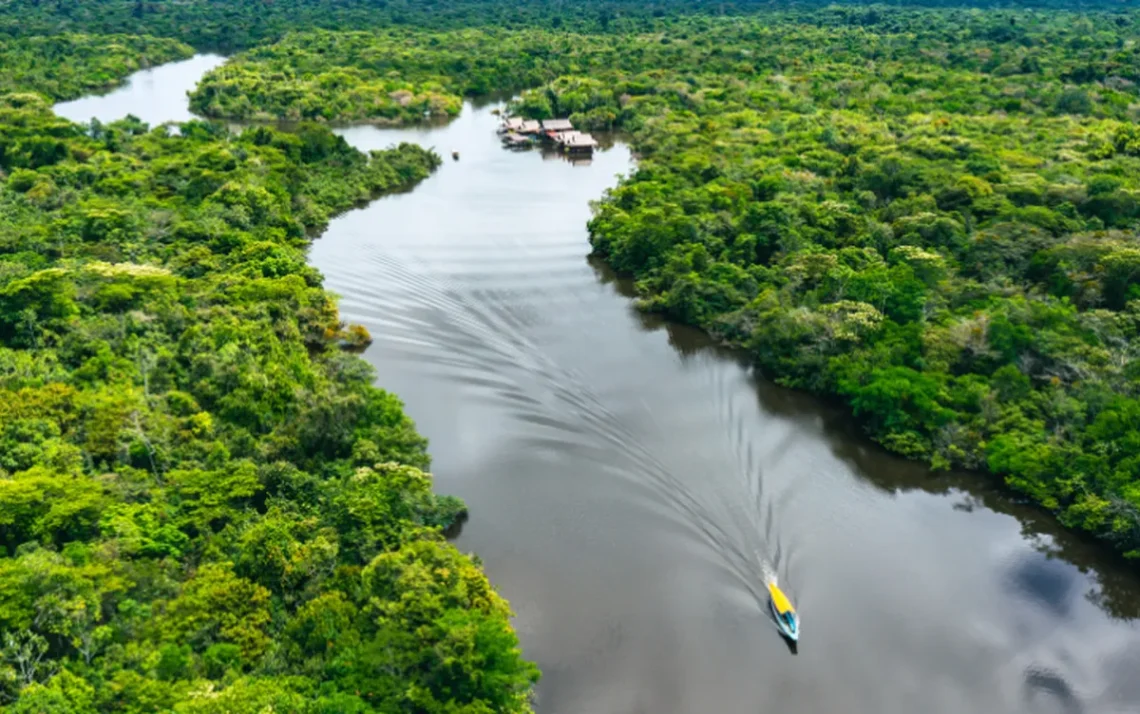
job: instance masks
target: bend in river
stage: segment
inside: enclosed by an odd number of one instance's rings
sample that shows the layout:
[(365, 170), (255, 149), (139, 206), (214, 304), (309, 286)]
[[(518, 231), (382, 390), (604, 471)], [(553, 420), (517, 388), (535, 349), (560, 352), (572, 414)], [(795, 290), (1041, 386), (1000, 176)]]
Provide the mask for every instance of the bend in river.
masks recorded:
[(187, 94), (204, 74), (225, 62), (226, 57), (214, 54), (200, 54), (188, 59), (169, 63), (138, 72), (130, 76), (122, 86), (102, 94), (88, 96), (55, 105), (56, 113), (73, 121), (86, 122), (93, 118), (106, 122), (123, 118), (130, 114), (151, 125), (155, 125), (170, 121), (182, 122), (194, 119), (195, 115), (190, 112)]
[[(340, 132), (362, 150), (408, 140), (460, 155), (410, 193), (389, 197), (339, 217), (313, 246), (310, 256), (340, 300), (344, 319), (365, 324), (377, 340), (364, 356), (377, 367), (381, 385), (400, 395), (430, 443), (438, 489), (465, 498), (473, 514), (457, 541), (483, 558), (490, 578), (512, 603), (526, 654), (544, 669), (537, 709), (546, 714), (740, 712), (768, 711), (876, 713), (1135, 712), (1140, 693), (1133, 671), (1140, 665), (1140, 582), (1130, 569), (974, 476), (942, 476), (883, 453), (860, 437), (841, 413), (756, 379), (740, 361), (692, 331), (635, 313), (625, 284), (586, 259), (588, 204), (633, 167), (627, 147), (617, 143), (581, 166), (539, 151), (512, 153), (499, 147), (491, 108), (469, 105), (447, 127), (398, 130), (355, 127)], [(59, 109), (71, 118), (109, 120), (130, 112), (150, 122), (189, 118), (183, 93), (214, 60), (201, 58), (160, 68), (91, 104), (71, 102)], [(797, 656), (791, 656), (766, 615), (762, 579), (775, 574), (802, 613), (804, 634)]]

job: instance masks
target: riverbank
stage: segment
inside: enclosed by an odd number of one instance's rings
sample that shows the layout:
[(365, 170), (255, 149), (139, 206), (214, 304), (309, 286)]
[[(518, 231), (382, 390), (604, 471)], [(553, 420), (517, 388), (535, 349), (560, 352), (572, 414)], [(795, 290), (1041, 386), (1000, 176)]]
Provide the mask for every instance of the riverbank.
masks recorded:
[[(447, 163), (412, 192), (386, 198), (335, 219), (308, 253), (328, 289), (339, 294), (342, 318), (368, 326), (377, 340), (364, 356), (375, 365), (379, 382), (400, 394), (419, 431), (431, 440), (436, 485), (471, 505), (471, 517), (456, 545), (480, 554), (492, 582), (513, 603), (523, 648), (544, 670), (538, 709), (584, 714), (644, 707), (666, 714), (686, 714), (712, 705), (725, 712), (752, 712), (758, 700), (786, 710), (959, 714), (963, 709), (1020, 714), (1028, 707), (1128, 713), (1138, 698), (1130, 674), (1140, 654), (1136, 622), (1140, 592), (1135, 575), (1005, 496), (885, 455), (845, 430), (846, 419), (802, 396), (765, 383), (691, 330), (631, 310), (629, 291), (604, 268), (587, 264), (589, 203), (631, 168), (625, 145), (597, 153), (590, 166), (572, 166), (559, 157), (503, 152), (494, 139), (492, 115), (469, 107), (447, 128), (393, 131), (359, 128), (338, 132), (362, 151), (409, 142), (463, 151), (463, 161)], [(805, 640), (797, 658), (788, 657), (742, 574), (759, 578), (758, 560), (740, 561), (752, 549), (772, 562), (804, 616)], [(883, 687), (882, 671), (912, 687)]]
[(0, 77), (0, 94), (34, 91), (54, 101), (72, 99), (89, 93), (108, 91), (118, 86), (129, 76), (145, 68), (191, 57), (194, 53), (193, 48), (179, 41), (148, 36), (68, 34), (44, 37), (27, 37), (0, 42), (0, 65), (4, 70)]
[[(1126, 556), (1140, 555), (1140, 497), (1136, 485), (1140, 401), (1134, 356), (1140, 335), (1132, 318), (1140, 285), (1132, 230), (1140, 223), (1131, 79), (1102, 83), (1086, 67), (1114, 67), (1116, 47), (1136, 30), (1106, 15), (1081, 17), (1060, 11), (999, 21), (994, 14), (932, 10), (885, 13), (846, 24), (831, 10), (759, 17), (662, 19), (660, 31), (573, 35), (548, 29), (433, 31), (423, 28), (297, 33), (250, 52), (204, 79), (193, 100), (215, 114), (409, 119), (433, 112), (455, 113), (460, 95), (494, 87), (541, 86), (524, 92), (512, 110), (529, 117), (568, 116), (577, 126), (626, 128), (642, 158), (640, 169), (603, 197), (590, 223), (592, 244), (616, 269), (637, 279), (648, 306), (750, 350), (757, 365), (780, 384), (842, 400), (883, 447), (936, 467), (985, 471)], [(1103, 30), (1094, 42), (1083, 41), (1084, 21)]]
[[(0, 702), (14, 710), (135, 711), (385, 711), (458, 707), (526, 714), (538, 670), (521, 656), (507, 603), (494, 591), (476, 560), (459, 552), (442, 536), (465, 510), (462, 501), (433, 492), (425, 441), (394, 395), (375, 386), (368, 364), (338, 348), (346, 333), (333, 297), (305, 259), (306, 234), (364, 199), (417, 185), (440, 167), (440, 156), (408, 142), (363, 154), (323, 127), (305, 124), (290, 133), (260, 126), (238, 134), (197, 120), (173, 132), (146, 130), (114, 99), (172, 87), (159, 79), (197, 67), (194, 61), (156, 69), (99, 99), (110, 111), (84, 128), (62, 121), (41, 98), (28, 94), (0, 97), (0, 201), (6, 208), (0, 233), (0, 425), (0, 573), (10, 592), (0, 595)], [(91, 112), (82, 101), (59, 111)]]
[[(920, 464), (887, 455), (853, 430), (846, 414), (757, 378), (738, 355), (718, 350), (697, 332), (634, 310), (629, 287), (600, 264), (587, 262), (589, 203), (634, 169), (624, 142), (596, 152), (590, 165), (576, 167), (557, 155), (504, 151), (495, 136), (493, 108), (468, 106), (447, 127), (398, 130), (357, 127), (341, 133), (363, 151), (404, 141), (461, 150), (462, 156), (412, 191), (343, 215), (310, 249), (310, 259), (340, 296), (344, 318), (366, 325), (376, 340), (363, 355), (406, 401), (408, 412), (432, 443), (433, 467), (440, 489), (460, 495), (472, 510), (456, 545), (480, 554), (490, 577), (514, 605), (521, 643), (543, 670), (536, 707), (574, 713), (628, 710), (631, 692), (643, 692), (636, 704), (668, 714), (683, 714), (713, 705), (721, 711), (752, 711), (757, 700), (792, 710), (958, 714), (963, 708), (1021, 714), (1028, 699), (1046, 707), (1059, 689), (1089, 709), (1124, 712), (1132, 698), (1125, 674), (1102, 663), (1140, 653), (1135, 619), (1140, 613), (1139, 584), (1130, 569), (1059, 527), (1055, 520), (970, 476), (932, 473)], [(765, 618), (760, 582), (766, 565), (776, 572), (804, 615), (805, 639), (793, 659)], [(920, 684), (905, 693), (881, 687), (884, 668)]]

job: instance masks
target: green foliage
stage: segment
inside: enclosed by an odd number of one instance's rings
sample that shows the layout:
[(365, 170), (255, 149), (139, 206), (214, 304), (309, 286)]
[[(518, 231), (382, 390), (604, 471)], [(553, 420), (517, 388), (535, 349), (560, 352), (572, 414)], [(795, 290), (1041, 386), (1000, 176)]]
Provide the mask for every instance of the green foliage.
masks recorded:
[[(231, 51), (275, 40), (291, 30), (316, 28), (337, 29), (396, 26), (441, 29), (482, 27), (511, 29), (540, 28), (569, 32), (620, 34), (665, 28), (673, 17), (697, 15), (737, 16), (758, 13), (784, 18), (801, 18), (810, 11), (813, 23), (831, 27), (853, 26), (879, 30), (897, 28), (901, 17), (914, 19), (915, 10), (899, 12), (898, 3), (867, 4), (864, 0), (802, 0), (784, 12), (773, 12), (774, 3), (749, 0), (607, 0), (603, 3), (569, 5), (561, 0), (451, 0), (432, 2), (413, 0), (209, 0), (104, 0), (98, 4), (76, 0), (7, 0), (0, 8), (0, 35), (40, 35), (79, 30), (98, 34), (123, 33), (176, 37), (196, 47)], [(964, 21), (971, 19), (963, 7), (1052, 9), (1061, 10), (1074, 7), (1072, 0), (908, 0), (907, 6), (951, 8)], [(1010, 42), (1021, 38), (1020, 28), (1003, 14), (991, 25), (983, 28), (990, 40)], [(1079, 6), (1084, 11), (1120, 11), (1127, 5), (1119, 0), (1082, 0)]]
[(207, 74), (191, 95), (191, 108), (207, 116), (251, 119), (369, 120), (386, 123), (408, 123), (420, 120), (426, 115), (455, 116), (461, 107), (461, 96), (532, 87), (555, 78), (572, 64), (583, 70), (604, 68), (613, 51), (597, 38), (532, 30), (520, 32), (480, 29), (428, 33), (421, 30), (394, 29), (371, 32), (308, 32), (291, 34), (274, 45), (254, 48)]
[(1124, 421), (1138, 398), (1137, 319), (1140, 291), (1140, 207), (1136, 19), (1135, 15), (891, 10), (832, 9), (766, 14), (759, 18), (663, 17), (648, 31), (573, 34), (534, 28), (523, 30), (301, 32), (248, 52), (206, 78), (195, 94), (195, 106), (216, 116), (309, 116), (412, 121), (428, 106), (395, 114), (380, 93), (440, 91), (452, 96), (541, 84), (522, 93), (512, 109), (535, 118), (566, 114), (581, 125), (624, 128), (640, 157), (638, 169), (598, 203), (590, 228), (594, 251), (637, 281), (644, 307), (702, 327), (752, 352), (759, 367), (782, 383), (845, 398), (877, 440), (901, 453), (946, 467), (987, 468), (1052, 510), (1128, 552), (1140, 553), (1140, 503), (1135, 486), (1137, 451), (1125, 430), (1095, 430), (1107, 410)]
[[(288, 132), (260, 126), (237, 134), (201, 121), (151, 129), (133, 119), (79, 127), (60, 120), (37, 94), (0, 95), (0, 633), (0, 704), (5, 711), (70, 714), (168, 712), (527, 712), (536, 669), (521, 657), (507, 609), (474, 561), (446, 543), (441, 532), (464, 510), (461, 501), (433, 494), (426, 445), (396, 397), (375, 387), (369, 366), (340, 347), (362, 339), (343, 324), (319, 274), (304, 260), (308, 235), (360, 201), (417, 184), (440, 165), (436, 154), (408, 143), (364, 156), (325, 128), (305, 123)], [(423, 599), (431, 615), (414, 626), (401, 610), (409, 599)], [(21, 80), (44, 88), (42, 77)]]
[[(1138, 103), (1131, 55), (1137, 24), (1123, 16), (1016, 15), (1015, 30), (1004, 30), (994, 15), (898, 11), (875, 30), (707, 22), (708, 33), (686, 39), (679, 28), (671, 44), (688, 44), (688, 61), (652, 77), (614, 72), (608, 102), (641, 157), (639, 168), (599, 203), (590, 227), (594, 251), (637, 280), (643, 306), (706, 328), (729, 343), (748, 348), (761, 370), (783, 384), (843, 397), (870, 433), (888, 448), (942, 467), (984, 468), (1058, 513), (1066, 524), (1095, 533), (1130, 556), (1140, 557), (1140, 453), (1132, 421), (1140, 400), (1140, 254), (1134, 126)], [(559, 104), (574, 82), (564, 77), (524, 96), (517, 110), (533, 113)], [(719, 69), (713, 58), (728, 55), (744, 60), (734, 73)]]
[[(1140, 244), (1139, 17), (1133, 12), (924, 10), (840, 5), (780, 10), (741, 4), (676, 0), (645, 4), (621, 0), (585, 9), (541, 1), (155, 0), (93, 3), (10, 0), (0, 8), (0, 53), (9, 72), (0, 80), (0, 623), (0, 704), (15, 712), (352, 712), (527, 712), (537, 669), (521, 657), (506, 607), (474, 562), (445, 543), (441, 532), (464, 513), (461, 501), (432, 493), (426, 445), (396, 397), (373, 386), (368, 366), (340, 348), (368, 343), (367, 334), (345, 325), (304, 254), (307, 236), (362, 200), (417, 184), (440, 164), (437, 155), (408, 144), (363, 156), (319, 123), (347, 118), (400, 123), (456, 114), (462, 96), (524, 89), (513, 109), (532, 117), (569, 116), (578, 126), (623, 129), (639, 155), (639, 168), (597, 204), (590, 228), (594, 251), (637, 280), (642, 306), (702, 327), (750, 352), (761, 369), (784, 384), (844, 398), (875, 437), (890, 448), (938, 466), (985, 468), (1078, 527), (1140, 558)], [(200, 47), (247, 49), (194, 90), (193, 107), (211, 117), (301, 120), (290, 132), (261, 126), (236, 134), (205, 120), (152, 129), (133, 119), (78, 127), (50, 114), (46, 101), (112, 86), (135, 68), (189, 54)]]
[(155, 37), (120, 35), (93, 35), (65, 33), (47, 37), (30, 37), (0, 43), (0, 66), (5, 69), (0, 75), (0, 95), (32, 89), (56, 100), (72, 99), (84, 94), (110, 89), (116, 86), (128, 75), (139, 70), (174, 60), (188, 58), (194, 53), (191, 47), (175, 40)]
[[(446, 20), (385, 24), (383, 30), (289, 32), (275, 44), (255, 47), (208, 74), (191, 96), (195, 110), (214, 117), (414, 121), (427, 114), (454, 115), (461, 95), (527, 89), (519, 108), (532, 117), (570, 116), (581, 126), (600, 128), (629, 123), (641, 104), (667, 102), (680, 110), (731, 115), (738, 133), (763, 141), (738, 110), (782, 110), (801, 114), (830, 109), (899, 117), (935, 110), (968, 117), (997, 112), (1033, 116), (1135, 118), (1135, 48), (1128, 44), (1138, 18), (1120, 14), (1013, 13), (997, 16), (958, 11), (877, 10), (869, 14), (838, 8), (764, 13), (758, 17), (637, 18), (638, 10), (627, 6), (621, 23), (602, 32), (586, 23), (553, 29), (541, 22), (473, 22), (448, 30)], [(891, 199), (921, 177), (915, 160), (950, 159), (971, 149), (967, 144), (921, 135), (901, 152), (864, 171), (863, 184), (881, 198)], [(810, 171), (838, 173), (847, 153), (836, 128), (799, 159)], [(943, 197), (943, 206), (970, 193), (960, 184)], [(363, 22), (336, 27), (369, 28), (377, 25)], [(1131, 145), (1123, 134), (1117, 144)], [(465, 3), (447, 3), (451, 11)]]

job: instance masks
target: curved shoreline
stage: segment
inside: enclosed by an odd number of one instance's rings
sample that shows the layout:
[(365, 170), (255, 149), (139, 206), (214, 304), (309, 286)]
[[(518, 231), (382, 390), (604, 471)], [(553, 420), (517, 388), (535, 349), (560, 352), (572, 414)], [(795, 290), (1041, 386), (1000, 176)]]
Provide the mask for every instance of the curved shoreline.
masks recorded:
[[(326, 129), (309, 125), (293, 134), (258, 127), (238, 134), (170, 136), (162, 132), (130, 134), (104, 150), (132, 158), (144, 143), (147, 158), (174, 156), (205, 161), (220, 157), (206, 195), (185, 197), (172, 213), (180, 231), (162, 256), (131, 254), (141, 263), (118, 261), (113, 247), (102, 247), (110, 262), (90, 262), (90, 273), (112, 281), (153, 280), (178, 291), (186, 313), (177, 321), (159, 307), (157, 329), (201, 375), (190, 384), (186, 369), (170, 377), (141, 357), (146, 403), (133, 417), (150, 460), (118, 468), (132, 474), (152, 504), (172, 504), (162, 520), (192, 517), (200, 501), (203, 521), (178, 522), (188, 560), (154, 600), (156, 629), (140, 632), (138, 646), (144, 648), (188, 608), (193, 620), (182, 634), (185, 671), (168, 678), (180, 688), (214, 686), (224, 671), (207, 662), (219, 646), (237, 651), (246, 659), (219, 695), (228, 707), (239, 701), (289, 709), (305, 694), (313, 658), (337, 658), (337, 671), (321, 678), (323, 706), (407, 706), (407, 690), (418, 687), (417, 701), (484, 706), (491, 700), (503, 711), (530, 712), (531, 687), (540, 674), (518, 649), (507, 602), (492, 588), (477, 560), (444, 540), (467, 513), (460, 499), (434, 494), (425, 443), (397, 397), (375, 386), (366, 362), (339, 350), (340, 342), (362, 342), (368, 334), (345, 325), (320, 275), (304, 262), (304, 229), (319, 231), (360, 201), (407, 190), (430, 176), (442, 159), (417, 145), (407, 144), (363, 154)], [(179, 105), (155, 105), (153, 92), (178, 93), (178, 84), (163, 76), (192, 74), (218, 58), (198, 57), (134, 75), (116, 91), (56, 107), (84, 122), (96, 115), (93, 132), (70, 132), (76, 144), (116, 137), (114, 121), (132, 113), (123, 97), (133, 97), (140, 106), (178, 115)], [(366, 648), (371, 638), (385, 640), (389, 661), (383, 674), (343, 665), (359, 655), (343, 637), (316, 648), (289, 640), (326, 606), (331, 611)], [(193, 449), (177, 448), (142, 430), (168, 410), (191, 409), (192, 425), (179, 439), (217, 437), (208, 467)], [(431, 648), (467, 641), (467, 654), (446, 666), (446, 675), (476, 681), (466, 692), (449, 693)], [(83, 195), (117, 217), (137, 208), (129, 198)], [(30, 568), (24, 548), (0, 564), (17, 575)], [(229, 222), (198, 226), (199, 212), (211, 209), (225, 214)], [(96, 322), (102, 305), (85, 295), (84, 318)], [(98, 560), (126, 570), (135, 566), (129, 553), (120, 564), (110, 551)], [(76, 481), (96, 481), (110, 467), (100, 462)], [(278, 648), (276, 670), (267, 674), (262, 665), (269, 649)], [(108, 488), (106, 510), (131, 508)], [(126, 318), (145, 325), (157, 318), (139, 309)], [(108, 617), (108, 633), (126, 627), (121, 614)], [(352, 692), (358, 674), (378, 691)], [(69, 658), (61, 658), (62, 677), (75, 677)], [(242, 617), (245, 629), (210, 619)], [(153, 181), (148, 161), (137, 161), (139, 174)], [(181, 703), (186, 694), (171, 689), (168, 704)], [(199, 239), (198, 250), (179, 239), (184, 234)], [(88, 536), (101, 545), (107, 537), (99, 529)], [(282, 395), (269, 406), (266, 391), (276, 389)], [(228, 380), (217, 377), (220, 363), (228, 366)], [(154, 587), (143, 568), (140, 587)], [(208, 603), (197, 615), (191, 598)], [(90, 398), (80, 383), (75, 401)], [(85, 256), (77, 249), (71, 259), (83, 264)], [(111, 350), (122, 349), (117, 339), (107, 339)], [(110, 656), (97, 666), (116, 665)]]
[[(377, 342), (366, 353), (431, 440), (436, 484), (473, 505), (459, 546), (480, 553), (491, 580), (512, 602), (526, 655), (537, 658), (545, 674), (538, 701), (566, 711), (618, 710), (626, 702), (621, 693), (639, 689), (662, 712), (687, 712), (686, 701), (716, 702), (725, 711), (746, 711), (747, 701), (825, 708), (841, 695), (853, 712), (891, 710), (867, 672), (864, 688), (845, 642), (876, 652), (876, 660), (904, 669), (918, 681), (968, 682), (993, 712), (1015, 711), (1013, 702), (956, 658), (966, 652), (995, 671), (1005, 656), (1053, 662), (1052, 637), (1043, 648), (992, 622), (994, 631), (1011, 638), (1011, 650), (936, 624), (953, 611), (954, 580), (971, 581), (990, 611), (1042, 638), (1049, 630), (1082, 664), (1101, 662), (1130, 626), (1101, 620), (1138, 615), (1134, 580), (999, 494), (897, 461), (842, 435), (844, 421), (795, 394), (762, 383), (755, 385), (685, 328), (631, 310), (611, 279), (582, 263), (589, 250), (580, 222), (540, 187), (591, 176), (532, 155), (498, 153), (443, 139), (478, 119), (467, 111), (447, 128), (384, 132), (360, 127), (352, 142), (435, 136), (464, 151), (414, 191), (343, 213), (310, 249), (310, 264), (336, 258), (322, 269), (327, 289), (343, 294), (341, 315), (369, 326)], [(763, 461), (769, 494), (783, 505), (770, 534), (788, 547), (794, 569), (780, 580), (794, 584), (811, 630), (798, 662), (771, 648), (773, 635), (759, 627), (737, 584), (729, 585), (702, 541), (692, 541), (669, 500), (646, 501), (642, 490), (618, 488), (609, 471), (629, 469), (628, 456), (606, 451), (607, 470), (528, 431), (518, 432), (497, 411), (483, 411), (485, 392), (516, 385), (502, 397), (515, 404), (553, 400), (545, 383), (531, 385), (531, 351), (502, 353), (517, 360), (473, 361), (465, 322), (476, 308), (487, 317), (500, 313), (502, 350), (515, 341), (551, 351), (546, 356), (592, 384), (577, 387), (574, 378), (552, 371), (564, 390), (586, 389), (574, 402), (550, 401), (553, 411), (528, 415), (571, 430), (556, 434), (565, 443), (590, 430), (575, 419), (595, 399), (616, 419), (626, 445), (651, 451), (703, 502), (737, 497), (729, 477), (737, 466), (720, 455), (720, 439), (738, 431)], [(416, 352), (405, 360), (403, 338), (434, 339), (438, 309), (457, 311), (439, 334), (452, 336), (435, 362)], [(951, 712), (954, 689), (924, 688), (930, 711)], [(896, 639), (877, 631), (884, 623), (871, 595), (883, 598), (895, 608)], [(1080, 692), (1091, 686), (1079, 670), (1058, 665), (1055, 677)], [(1069, 610), (1042, 620), (1018, 618), (1043, 601)], [(586, 181), (600, 187), (615, 164), (601, 156), (582, 172), (601, 174)], [(783, 465), (769, 452), (768, 439), (797, 438)], [(1061, 558), (1042, 556), (1017, 531), (1025, 527)], [(730, 395), (732, 421), (720, 427), (717, 391)], [(463, 181), (464, 171), (505, 199), (498, 202)], [(906, 601), (876, 590), (873, 580), (895, 583)], [(1077, 628), (1105, 649), (1080, 650)], [(399, 317), (427, 321), (411, 336)], [(1096, 607), (1079, 597), (1084, 588), (1107, 602)], [(1065, 583), (1064, 599), (1039, 583)], [(921, 645), (938, 641), (945, 661)], [(518, 203), (537, 202), (533, 211), (517, 215)], [(486, 223), (488, 214), (503, 211), (503, 223)], [(1005, 687), (1017, 682), (1016, 672), (1002, 674)], [(635, 399), (648, 400), (643, 423)], [(445, 360), (465, 360), (464, 375)], [(989, 549), (1010, 551), (992, 562)]]

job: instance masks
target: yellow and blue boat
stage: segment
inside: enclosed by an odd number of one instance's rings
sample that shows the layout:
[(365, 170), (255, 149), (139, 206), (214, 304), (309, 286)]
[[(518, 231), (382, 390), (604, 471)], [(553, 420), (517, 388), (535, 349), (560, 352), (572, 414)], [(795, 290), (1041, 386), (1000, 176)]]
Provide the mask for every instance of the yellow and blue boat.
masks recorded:
[(791, 603), (774, 581), (768, 583), (770, 598), (769, 603), (778, 627), (783, 635), (793, 642), (797, 642), (799, 635), (799, 617)]

